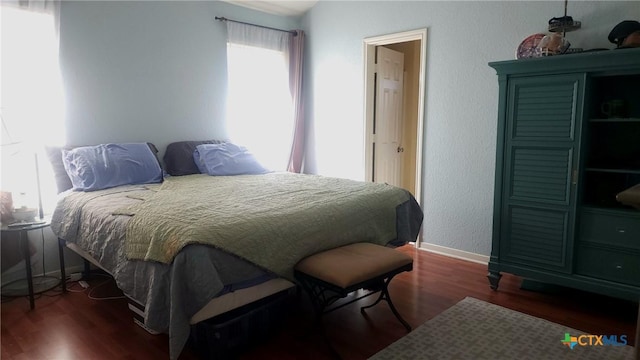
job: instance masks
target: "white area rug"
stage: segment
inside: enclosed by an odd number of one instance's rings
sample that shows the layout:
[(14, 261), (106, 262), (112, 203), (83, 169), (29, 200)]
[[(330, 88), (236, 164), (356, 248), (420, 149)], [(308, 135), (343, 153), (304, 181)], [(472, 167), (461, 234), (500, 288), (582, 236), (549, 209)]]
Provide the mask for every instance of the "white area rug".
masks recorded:
[[(589, 337), (577, 338), (581, 335), (588, 335), (583, 332), (548, 321), (472, 298), (468, 297), (420, 326), (410, 333), (371, 357), (372, 360), (400, 359), (436, 359), (440, 360), (483, 359), (499, 360), (504, 359), (529, 360), (556, 359), (599, 360), (634, 359), (635, 352), (633, 346), (616, 345), (603, 345), (607, 342), (601, 339), (603, 344), (596, 345), (596, 338), (591, 338), (594, 346), (582, 345), (590, 342)], [(569, 344), (574, 336), (574, 348), (562, 342), (569, 333)], [(617, 343), (622, 343), (620, 336), (625, 334), (591, 334), (595, 335), (617, 335)], [(627, 344), (632, 345), (634, 340), (627, 334)]]

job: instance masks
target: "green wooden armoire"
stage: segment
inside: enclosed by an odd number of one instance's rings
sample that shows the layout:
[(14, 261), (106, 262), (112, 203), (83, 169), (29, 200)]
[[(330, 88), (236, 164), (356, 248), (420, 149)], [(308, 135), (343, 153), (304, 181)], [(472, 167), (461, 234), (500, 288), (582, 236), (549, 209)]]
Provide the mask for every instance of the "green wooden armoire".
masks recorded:
[(619, 202), (616, 195), (640, 183), (640, 48), (612, 50), (489, 63), (497, 72), (499, 84), (499, 106), (492, 249), (488, 276), (491, 288), (497, 289), (502, 271), (540, 282), (575, 288), (637, 301), (640, 297), (640, 208)]

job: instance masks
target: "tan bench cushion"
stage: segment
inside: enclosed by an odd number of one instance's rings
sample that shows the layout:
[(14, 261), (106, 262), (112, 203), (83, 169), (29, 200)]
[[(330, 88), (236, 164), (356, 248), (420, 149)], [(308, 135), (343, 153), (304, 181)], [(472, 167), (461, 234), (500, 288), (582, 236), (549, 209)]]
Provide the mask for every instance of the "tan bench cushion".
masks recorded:
[(369, 243), (356, 243), (315, 254), (304, 259), (297, 264), (295, 270), (340, 287), (345, 288), (390, 272), (414, 261), (411, 257), (394, 249)]

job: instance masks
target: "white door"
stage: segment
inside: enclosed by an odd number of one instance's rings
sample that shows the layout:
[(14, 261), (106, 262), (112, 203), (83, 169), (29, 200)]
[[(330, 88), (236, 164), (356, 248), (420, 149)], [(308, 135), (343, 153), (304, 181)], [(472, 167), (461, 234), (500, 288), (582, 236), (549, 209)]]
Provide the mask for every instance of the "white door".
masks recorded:
[(401, 143), (402, 127), (402, 99), (404, 64), (404, 54), (378, 45), (376, 49), (376, 88), (374, 124), (373, 129), (374, 135), (373, 176), (373, 182), (387, 183), (396, 186), (400, 186), (403, 148)]

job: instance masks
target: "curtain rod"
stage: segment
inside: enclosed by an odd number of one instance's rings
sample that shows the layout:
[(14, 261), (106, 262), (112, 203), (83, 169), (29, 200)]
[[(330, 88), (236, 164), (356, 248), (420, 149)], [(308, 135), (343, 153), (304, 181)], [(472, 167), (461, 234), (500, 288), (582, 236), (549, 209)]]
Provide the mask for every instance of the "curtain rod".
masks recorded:
[(254, 26), (283, 32), (287, 32), (293, 35), (293, 36), (297, 36), (297, 31), (291, 30), (285, 30), (271, 27), (254, 24), (240, 21), (232, 20), (224, 17), (220, 17), (216, 16), (214, 20), (223, 21), (228, 21), (242, 24)]

